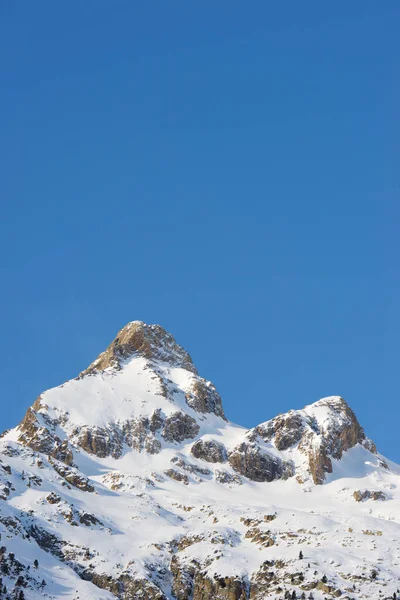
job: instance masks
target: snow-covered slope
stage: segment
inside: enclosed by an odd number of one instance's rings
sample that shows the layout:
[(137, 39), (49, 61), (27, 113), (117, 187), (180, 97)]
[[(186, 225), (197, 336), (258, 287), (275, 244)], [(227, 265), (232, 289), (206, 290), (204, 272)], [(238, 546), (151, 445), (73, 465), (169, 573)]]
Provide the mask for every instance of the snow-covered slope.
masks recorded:
[(228, 422), (216, 387), (199, 375), (188, 353), (161, 327), (134, 321), (123, 328), (108, 349), (77, 378), (42, 394), (28, 411), (20, 425), (0, 438), (0, 578), (0, 597), (85, 599), (236, 600), (275, 598), (395, 598), (400, 584), (400, 468), (381, 456), (366, 435), (346, 402), (340, 397), (325, 398), (300, 410), (292, 410), (250, 430)]

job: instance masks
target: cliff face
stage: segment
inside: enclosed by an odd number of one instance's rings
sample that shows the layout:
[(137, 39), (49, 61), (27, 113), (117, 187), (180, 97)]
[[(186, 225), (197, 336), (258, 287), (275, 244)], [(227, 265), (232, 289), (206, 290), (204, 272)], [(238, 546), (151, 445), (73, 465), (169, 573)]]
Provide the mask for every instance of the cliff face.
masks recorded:
[(323, 483), (328, 473), (333, 473), (332, 459), (340, 460), (344, 452), (360, 444), (372, 453), (376, 453), (376, 447), (366, 436), (354, 413), (342, 397), (333, 396), (325, 398), (299, 411), (290, 411), (256, 427), (249, 435), (253, 439), (261, 438), (265, 442), (271, 443), (277, 450), (283, 452), (296, 449), (306, 457), (308, 471), (311, 475), (314, 483), (319, 484)]
[[(398, 472), (379, 456), (343, 397), (327, 397), (300, 410), (293, 410), (248, 430), (227, 421), (219, 394), (213, 384), (199, 375), (189, 354), (162, 327), (135, 321), (124, 327), (106, 350), (75, 379), (42, 394), (28, 410), (22, 422), (0, 439), (0, 526), (4, 538), (12, 540), (12, 554), (20, 553), (26, 599), (43, 597), (44, 589), (50, 598), (126, 599), (187, 600), (282, 598), (285, 594), (312, 592), (317, 600), (348, 586), (354, 598), (363, 597), (370, 585), (364, 582), (361, 596), (352, 588), (354, 580), (360, 586), (357, 568), (353, 579), (344, 577), (343, 556), (333, 566), (321, 559), (321, 547), (330, 552), (330, 530), (337, 531), (342, 544), (360, 548), (360, 538), (348, 532), (356, 510), (365, 521), (362, 531), (373, 533), (376, 548), (383, 528), (389, 527), (391, 536), (397, 535), (396, 523), (382, 525), (364, 516), (389, 504), (397, 485)], [(36, 553), (45, 567), (29, 567), (28, 557)], [(4, 577), (15, 587), (10, 559)], [(297, 563), (299, 546), (307, 556), (307, 566)], [(325, 571), (330, 577), (326, 590), (318, 586)], [(60, 567), (69, 585), (63, 585), (56, 570)], [(368, 558), (360, 558), (360, 569), (369, 568)], [(389, 560), (387, 580), (395, 573)], [(348, 511), (343, 522), (334, 515)]]

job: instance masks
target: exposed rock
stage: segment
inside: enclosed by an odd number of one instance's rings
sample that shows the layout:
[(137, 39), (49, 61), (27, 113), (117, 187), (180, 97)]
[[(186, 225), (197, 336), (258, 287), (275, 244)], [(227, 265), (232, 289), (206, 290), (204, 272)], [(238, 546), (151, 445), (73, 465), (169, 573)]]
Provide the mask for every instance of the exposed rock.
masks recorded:
[(181, 536), (178, 542), (177, 548), (179, 552), (180, 552), (185, 549), (204, 540), (206, 536), (204, 535), (185, 535)]
[(169, 469), (165, 471), (165, 474), (172, 479), (183, 483), (188, 486), (189, 482), (188, 476), (174, 469)]
[(50, 456), (70, 466), (73, 464), (73, 453), (69, 445), (67, 440), (65, 440), (60, 443), (56, 440), (55, 446), (51, 452)]
[(200, 571), (196, 573), (194, 580), (193, 600), (210, 600), (211, 598), (214, 600), (248, 600), (248, 585), (244, 580), (238, 577), (223, 577), (215, 575), (213, 579), (206, 576)]
[(68, 442), (68, 440), (61, 441), (59, 437), (55, 435), (54, 431), (59, 422), (51, 419), (45, 412), (39, 412), (46, 408), (42, 404), (42, 399), (40, 395), (31, 408), (28, 408), (24, 418), (18, 427), (19, 433), (18, 441), (28, 447), (37, 452), (45, 453), (54, 458), (68, 465), (72, 465), (73, 459), (73, 454)]
[(199, 475), (207, 475), (207, 476), (211, 475), (211, 471), (207, 468), (200, 467), (191, 463), (189, 463), (179, 456), (176, 456), (171, 459), (171, 462), (175, 464), (178, 467), (189, 472)]
[(277, 514), (276, 513), (274, 514), (265, 514), (263, 518), (265, 522), (271, 522), (277, 518)]
[(310, 407), (314, 410), (321, 408), (329, 409), (331, 417), (325, 421), (322, 429), (319, 433), (322, 438), (316, 439), (317, 433), (307, 433), (299, 443), (299, 450), (308, 456), (310, 471), (315, 484), (321, 484), (325, 479), (326, 473), (332, 472), (332, 463), (331, 458), (338, 460), (342, 458), (343, 453), (359, 443), (371, 452), (376, 453), (376, 446), (367, 438), (354, 413), (342, 397), (332, 397), (321, 400)]
[(90, 527), (88, 526), (97, 525), (103, 525), (99, 519), (92, 514), (90, 513), (85, 512), (81, 512), (79, 516), (79, 522), (84, 525)]
[(180, 563), (178, 556), (174, 555), (171, 561), (171, 572), (173, 576), (173, 581), (171, 590), (173, 597), (177, 600), (187, 600), (192, 597), (192, 595), (194, 584), (193, 580), (195, 572), (198, 567), (197, 563), (192, 562), (191, 564), (187, 565), (183, 568)]
[(12, 473), (11, 467), (8, 465), (2, 463), (1, 465), (0, 465), (4, 472), (5, 472), (9, 475), (13, 474)]
[(186, 403), (197, 412), (202, 413), (213, 413), (216, 415), (221, 417), (226, 421), (221, 398), (216, 389), (212, 383), (201, 378), (198, 378), (194, 383), (190, 391), (186, 395)]
[(89, 454), (94, 454), (100, 458), (104, 458), (111, 455), (114, 458), (119, 458), (122, 452), (123, 438), (121, 431), (117, 430), (116, 426), (113, 423), (108, 429), (95, 426), (89, 427), (79, 427), (72, 433), (75, 443), (83, 449)]
[(362, 491), (358, 490), (353, 493), (353, 496), (357, 502), (360, 502), (366, 500), (371, 499), (375, 501), (382, 501), (386, 500), (386, 495), (381, 491), (374, 491), (366, 490)]
[(3, 500), (7, 500), (10, 494), (10, 490), (11, 488), (8, 481), (5, 483), (1, 483), (0, 486), (0, 499)]
[(83, 491), (92, 492), (94, 491), (94, 486), (89, 482), (88, 478), (81, 473), (76, 469), (72, 467), (69, 467), (58, 461), (51, 459), (51, 464), (56, 472), (66, 481), (70, 484), (79, 489)]
[(149, 426), (150, 431), (154, 434), (157, 431), (161, 428), (164, 422), (164, 420), (161, 414), (161, 409), (156, 409), (153, 413), (150, 419)]
[(140, 452), (143, 450), (151, 454), (157, 454), (161, 449), (161, 443), (154, 437), (154, 433), (161, 427), (163, 420), (159, 411), (155, 411), (150, 419), (142, 418), (133, 419), (125, 424), (123, 429), (124, 435), (124, 440), (127, 444), (129, 446)]
[(109, 424), (108, 428), (103, 428), (94, 426), (90, 427), (80, 427), (75, 430), (72, 435), (76, 444), (82, 448), (88, 453), (103, 458), (110, 456), (114, 458), (120, 458), (122, 454), (124, 444), (140, 452), (144, 450), (151, 454), (157, 454), (161, 449), (161, 444), (152, 431), (156, 425), (158, 419), (163, 422), (158, 413), (153, 420), (154, 414), (149, 421), (146, 417), (130, 419), (121, 424), (115, 423)]
[(255, 543), (264, 547), (269, 547), (275, 544), (275, 540), (273, 536), (270, 531), (266, 531), (261, 529), (257, 527), (251, 527), (246, 533), (244, 537), (250, 539), (251, 542)]
[(55, 492), (51, 492), (46, 498), (47, 502), (51, 504), (57, 504), (61, 502), (61, 497), (57, 494)]
[(199, 432), (200, 428), (195, 419), (181, 411), (177, 411), (165, 419), (164, 426), (161, 434), (164, 439), (169, 442), (180, 442), (195, 437)]
[(276, 479), (285, 479), (293, 475), (293, 469), (290, 463), (285, 462), (274, 456), (263, 451), (255, 443), (241, 442), (229, 455), (229, 462), (234, 469), (241, 474), (254, 481), (262, 482), (267, 481), (272, 481)]
[(314, 483), (321, 484), (324, 482), (327, 473), (332, 473), (332, 461), (328, 453), (327, 445), (325, 441), (317, 438), (312, 434), (306, 434), (302, 439), (298, 449), (308, 455), (309, 470), (312, 476)]
[(332, 459), (340, 460), (344, 452), (358, 444), (362, 445), (368, 450), (375, 453), (377, 448), (366, 436), (355, 415), (343, 398), (336, 396), (320, 400), (300, 411), (290, 411), (258, 426), (249, 432), (248, 439), (256, 443), (258, 438), (274, 444), (280, 452), (296, 446), (307, 457), (309, 470), (314, 482), (319, 485), (324, 482), (327, 473), (332, 473)]
[(273, 569), (274, 561), (265, 561), (253, 575), (250, 584), (250, 593), (249, 600), (263, 600), (267, 598), (271, 595), (272, 597), (271, 591), (275, 588), (278, 583), (276, 575)]
[(197, 375), (197, 371), (190, 356), (175, 340), (173, 336), (158, 325), (148, 325), (139, 321), (133, 321), (120, 330), (117, 336), (107, 349), (84, 371), (80, 375), (80, 377), (104, 371), (109, 368), (120, 369), (125, 360), (134, 355), (138, 355), (150, 360), (157, 360), (175, 367), (181, 367)]
[(238, 577), (224, 577), (216, 575), (212, 578), (204, 574), (202, 570), (202, 565), (195, 561), (181, 563), (179, 555), (175, 555), (171, 561), (171, 571), (173, 575), (172, 593), (175, 600), (211, 600), (247, 600), (249, 596), (248, 584), (242, 579)]
[(241, 479), (238, 475), (227, 472), (229, 471), (220, 470), (216, 470), (215, 473), (215, 478), (219, 483), (224, 484), (233, 485), (231, 484), (238, 485), (242, 485), (242, 482), (243, 483)]
[(148, 579), (140, 578), (135, 574), (123, 573), (117, 578), (104, 574), (99, 574), (95, 572), (87, 571), (80, 575), (83, 578), (91, 582), (98, 587), (109, 591), (121, 600), (167, 600), (161, 589)]
[(23, 419), (18, 428), (19, 432), (18, 441), (23, 444), (38, 452), (51, 453), (54, 448), (54, 436), (44, 424), (40, 422), (40, 418), (37, 412), (40, 408), (40, 396), (35, 402), (32, 407), (29, 407)]
[(335, 588), (335, 587), (321, 581), (317, 584), (316, 588), (326, 594), (328, 594), (334, 597), (340, 597), (342, 594), (341, 590)]
[(64, 556), (62, 550), (65, 544), (60, 538), (40, 527), (33, 525), (29, 530), (29, 532), (41, 548), (47, 552), (56, 556), (62, 560), (64, 559)]
[(227, 458), (227, 450), (223, 444), (214, 440), (204, 440), (200, 439), (194, 443), (191, 449), (191, 452), (195, 458), (201, 459), (208, 462), (213, 463), (221, 463), (226, 462)]
[(303, 418), (295, 411), (290, 411), (286, 414), (280, 415), (265, 424), (258, 426), (254, 428), (254, 433), (258, 434), (264, 441), (270, 441), (273, 439), (277, 449), (282, 451), (294, 446), (295, 444), (299, 443), (305, 427)]

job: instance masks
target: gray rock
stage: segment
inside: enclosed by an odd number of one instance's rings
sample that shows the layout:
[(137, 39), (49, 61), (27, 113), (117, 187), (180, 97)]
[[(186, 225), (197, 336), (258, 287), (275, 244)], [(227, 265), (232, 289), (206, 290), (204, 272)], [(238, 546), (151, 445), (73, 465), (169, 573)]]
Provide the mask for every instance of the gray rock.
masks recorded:
[(216, 415), (221, 417), (226, 421), (221, 398), (213, 384), (205, 379), (198, 378), (192, 386), (191, 390), (186, 395), (186, 403), (197, 412), (202, 413), (213, 413)]
[(166, 418), (161, 434), (164, 439), (169, 442), (180, 442), (194, 437), (199, 433), (200, 428), (195, 419), (188, 415), (180, 411), (178, 411)]
[(227, 461), (227, 450), (223, 444), (214, 440), (204, 440), (200, 439), (194, 443), (191, 449), (191, 452), (195, 458), (201, 459), (207, 462), (214, 463), (222, 463)]
[(254, 481), (261, 482), (269, 482), (278, 479), (285, 479), (293, 475), (294, 471), (290, 463), (285, 462), (274, 456), (263, 451), (255, 443), (249, 442), (241, 442), (229, 455), (229, 462), (234, 470), (246, 477)]

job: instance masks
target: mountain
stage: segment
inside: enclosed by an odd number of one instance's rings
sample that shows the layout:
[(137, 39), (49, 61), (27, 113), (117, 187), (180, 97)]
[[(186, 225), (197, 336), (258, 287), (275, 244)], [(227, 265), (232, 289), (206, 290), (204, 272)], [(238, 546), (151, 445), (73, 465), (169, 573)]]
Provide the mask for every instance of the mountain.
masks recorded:
[(289, 598), (342, 599), (400, 598), (400, 468), (379, 454), (343, 397), (326, 397), (300, 410), (292, 410), (249, 430), (229, 422), (214, 384), (200, 376), (190, 356), (163, 327), (135, 321), (125, 326), (106, 350), (76, 378), (39, 396), (17, 427), (2, 434), (0, 441), (0, 598), (59, 598), (75, 600), (110, 600), (114, 598), (138, 600), (253, 600)]

